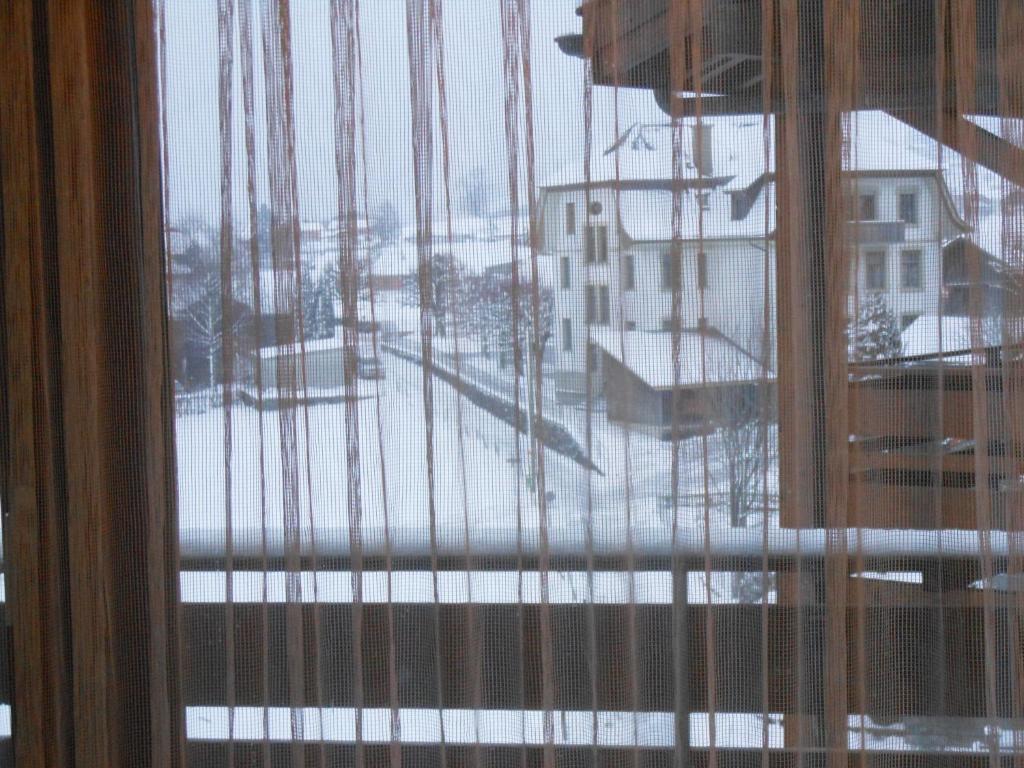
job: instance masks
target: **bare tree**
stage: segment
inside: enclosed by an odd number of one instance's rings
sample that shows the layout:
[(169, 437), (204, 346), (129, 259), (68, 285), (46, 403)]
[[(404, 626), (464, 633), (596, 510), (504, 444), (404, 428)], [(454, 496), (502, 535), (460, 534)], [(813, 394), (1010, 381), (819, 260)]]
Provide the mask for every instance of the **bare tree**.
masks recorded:
[[(228, 318), (225, 322), (219, 265), (215, 263), (213, 255), (209, 251), (197, 253), (192, 263), (187, 286), (183, 289), (188, 292), (183, 317), (183, 333), (185, 343), (205, 358), (208, 385), (213, 386), (221, 380), (222, 374), (220, 370), (221, 354), (225, 338), (229, 334), (239, 339), (243, 337), (251, 320), (251, 315), (240, 302), (232, 301), (228, 308)], [(241, 345), (236, 345), (237, 352), (241, 353)]]
[(718, 361), (718, 376), (724, 383), (718, 387), (711, 399), (711, 422), (717, 432), (720, 450), (726, 474), (730, 524), (734, 527), (745, 527), (748, 518), (764, 510), (764, 478), (766, 472), (773, 471), (777, 454), (776, 438), (777, 410), (774, 393), (769, 377), (760, 378), (758, 374), (768, 370), (769, 355), (763, 348), (763, 336), (755, 330), (742, 335), (745, 344), (723, 337), (731, 351)]

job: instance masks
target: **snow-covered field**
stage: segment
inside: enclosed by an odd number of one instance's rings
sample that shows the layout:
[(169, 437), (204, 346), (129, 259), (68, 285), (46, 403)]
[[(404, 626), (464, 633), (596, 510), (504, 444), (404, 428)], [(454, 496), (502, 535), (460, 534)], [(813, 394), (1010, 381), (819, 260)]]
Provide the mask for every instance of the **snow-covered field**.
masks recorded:
[[(260, 470), (260, 419), (255, 409), (236, 403), (231, 414), (231, 481), (232, 539), (237, 551), (254, 551), (259, 544), (263, 514), (272, 543), (285, 531), (286, 499), (292, 499), (306, 547), (348, 536), (350, 474), (346, 454), (346, 404), (329, 403), (262, 415), (263, 479)], [(433, 425), (433, 510), (441, 544), (469, 533), (470, 541), (513, 549), (519, 535), (529, 542), (538, 532), (540, 510), (537, 478), (529, 478), (527, 438), (518, 436), (520, 464), (515, 463), (517, 438), (511, 427), (458, 396), (450, 386), (435, 379)], [(594, 537), (605, 548), (627, 550), (631, 537), (664, 536), (672, 524), (669, 507), (672, 454), (670, 443), (608, 423), (603, 413), (592, 413), (593, 457), (601, 472), (588, 472), (573, 461), (549, 450), (542, 455), (549, 529), (583, 531), (592, 519)], [(359, 504), (365, 547), (380, 547), (386, 525), (399, 547), (403, 536), (430, 531), (430, 502), (421, 368), (413, 364), (384, 354), (385, 378), (379, 382), (358, 382)], [(184, 537), (222, 548), (226, 523), (225, 412), (220, 407), (201, 413), (179, 415), (177, 422), (180, 521)], [(683, 440), (679, 452), (680, 528), (701, 528), (706, 514), (713, 527), (728, 526), (728, 513), (721, 499), (726, 489), (716, 438)], [(544, 414), (561, 422), (584, 443), (585, 413), (577, 408)], [(283, 460), (281, 437), (294, 423), (295, 451), (290, 474)], [(290, 475), (294, 490), (286, 497), (284, 479)], [(709, 457), (705, 479), (705, 449)]]

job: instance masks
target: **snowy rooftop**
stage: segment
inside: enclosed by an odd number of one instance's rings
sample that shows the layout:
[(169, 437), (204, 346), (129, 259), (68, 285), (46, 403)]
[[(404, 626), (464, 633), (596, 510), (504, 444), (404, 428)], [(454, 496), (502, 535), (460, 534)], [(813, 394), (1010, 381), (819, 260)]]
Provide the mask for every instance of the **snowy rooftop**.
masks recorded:
[[(939, 144), (919, 131), (883, 112), (861, 111), (850, 122), (848, 171), (934, 172), (941, 167), (948, 174), (959, 176), (963, 158), (955, 151)], [(623, 181), (669, 181), (673, 179), (673, 126), (659, 109), (654, 115), (645, 106), (620, 110), (618, 137), (604, 142), (595, 137), (590, 178), (592, 183)], [(710, 143), (712, 164), (709, 178), (729, 178), (727, 189), (745, 189), (762, 174), (774, 171), (774, 126), (771, 118), (766, 122), (759, 115), (702, 118), (705, 141)], [(697, 178), (695, 121), (687, 120), (679, 128), (683, 156), (682, 171), (684, 178)], [(544, 187), (585, 184), (582, 159), (573, 159), (542, 181)], [(612, 119), (603, 114), (600, 119), (608, 123)], [(989, 172), (978, 169), (980, 174), (995, 176)]]
[[(982, 347), (1001, 345), (1003, 340), (1002, 325), (998, 318), (983, 318), (977, 322), (977, 338), (972, 340), (971, 318), (962, 316), (942, 316), (926, 315), (918, 318), (902, 332), (902, 354), (909, 357), (914, 356), (945, 354), (960, 352), (970, 352), (975, 342)], [(947, 363), (959, 361), (946, 359)], [(968, 363), (969, 359), (962, 361)]]
[(677, 384), (683, 387), (725, 383), (757, 381), (774, 374), (736, 345), (723, 338), (694, 330), (683, 330), (680, 334), (679, 365), (677, 379), (673, 350), (673, 334), (668, 332), (628, 331), (618, 332), (592, 329), (591, 339), (651, 387), (658, 389), (671, 388)]
[[(758, 198), (746, 217), (740, 220), (733, 220), (731, 196), (720, 189), (706, 191), (706, 208), (702, 211), (693, 190), (683, 191), (682, 218), (679, 235), (682, 240), (740, 238), (763, 238), (773, 233), (775, 222), (774, 207), (766, 203), (775, 196), (773, 189), (769, 187)], [(667, 241), (673, 238), (672, 216), (673, 194), (670, 190), (646, 189), (621, 191), (619, 199), (619, 207), (621, 226), (626, 235), (634, 241)]]
[[(997, 203), (1005, 197), (1005, 182), (993, 172), (965, 162), (963, 156), (884, 112), (861, 111), (850, 121), (848, 171), (875, 173), (936, 173), (940, 170), (958, 213), (963, 214), (963, 191), (976, 185), (983, 202), (976, 225), (978, 244), (993, 255), (1002, 253), (1002, 209)], [(667, 182), (673, 179), (672, 145), (674, 131), (666, 116), (658, 109), (650, 95), (620, 89), (617, 121), (610, 96), (595, 99), (590, 180), (593, 184), (627, 182)], [(711, 197), (711, 209), (704, 214), (705, 237), (712, 237), (728, 228), (731, 235), (739, 224), (730, 220), (728, 192), (747, 188), (762, 175), (774, 171), (773, 122), (754, 115), (704, 118), (711, 149), (712, 169), (704, 178), (717, 186)], [(633, 214), (632, 230), (642, 234), (640, 240), (669, 231), (669, 224), (660, 222), (670, 210), (670, 203), (661, 201)], [(577, 186), (586, 183), (581, 156), (572, 158), (540, 182), (543, 187)], [(693, 182), (701, 178), (695, 163), (694, 121), (687, 121), (679, 130), (682, 153), (681, 177)], [(761, 235), (765, 230), (763, 199), (739, 226)], [(684, 203), (684, 216), (695, 218), (696, 205)], [(683, 227), (695, 232), (693, 221)], [(975, 180), (966, 179), (973, 172)], [(771, 220), (768, 231), (775, 227)]]
[[(673, 158), (672, 149), (674, 130), (663, 114), (651, 121), (621, 121), (623, 132), (618, 139), (605, 145), (594, 144), (590, 173), (590, 183), (604, 183), (620, 181), (668, 181), (672, 179)], [(770, 158), (771, 140), (766, 155), (763, 122), (757, 117), (706, 118), (702, 123), (706, 143), (710, 145), (711, 167), (705, 177), (728, 181), (731, 188), (746, 187), (773, 166)], [(696, 156), (696, 132), (693, 124), (685, 124), (679, 130), (682, 152), (680, 172), (683, 179), (697, 179), (701, 177)], [(582, 160), (577, 159), (566, 163), (542, 181), (543, 186), (552, 187), (577, 185), (587, 183)]]
[(302, 353), (306, 354), (334, 349), (340, 352), (344, 347), (343, 338), (338, 336), (328, 338), (304, 341), (304, 344), (293, 343), (261, 348), (259, 354), (261, 359), (272, 359), (283, 356), (293, 356)]
[[(344, 337), (339, 333), (329, 338), (306, 340), (303, 344), (293, 343), (263, 348), (259, 350), (260, 358), (265, 360), (279, 357), (297, 355), (301, 353), (307, 354), (331, 350), (337, 350), (340, 355), (344, 347)], [(360, 334), (359, 341), (359, 355), (372, 356), (372, 338), (366, 338), (369, 334)]]

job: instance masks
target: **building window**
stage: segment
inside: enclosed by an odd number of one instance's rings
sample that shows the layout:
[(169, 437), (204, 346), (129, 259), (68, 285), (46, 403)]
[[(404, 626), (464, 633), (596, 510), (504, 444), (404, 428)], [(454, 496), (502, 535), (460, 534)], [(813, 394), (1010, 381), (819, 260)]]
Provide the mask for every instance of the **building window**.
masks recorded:
[(922, 270), (922, 255), (920, 250), (908, 250), (901, 253), (901, 288), (909, 290), (919, 290), (923, 287)]
[(863, 221), (873, 221), (877, 219), (877, 212), (876, 197), (874, 193), (862, 194), (859, 197), (859, 219)]
[(572, 323), (570, 318), (562, 318), (562, 348), (563, 352), (571, 352), (573, 348)]
[(562, 290), (569, 290), (571, 287), (571, 263), (569, 257), (562, 257), (560, 264), (560, 284)]
[(566, 235), (576, 235), (576, 210), (575, 203), (569, 201), (565, 206), (565, 231)]
[(635, 290), (635, 268), (633, 254), (624, 254), (622, 258), (622, 284), (623, 290)]
[(899, 216), (900, 220), (908, 224), (918, 224), (918, 213), (917, 194), (912, 192), (908, 192), (899, 194)]
[(608, 286), (603, 285), (601, 286), (588, 286), (586, 294), (586, 322), (589, 324), (600, 325), (608, 325), (610, 321), (610, 296)]
[(626, 331), (635, 331), (637, 328), (637, 323), (634, 321), (630, 321), (628, 320), (624, 322), (624, 327)]
[(679, 261), (673, 258), (671, 253), (666, 252), (661, 255), (661, 286), (663, 290), (672, 290), (681, 286)]
[(607, 227), (604, 225), (588, 225), (586, 230), (585, 255), (587, 263), (606, 263), (608, 255)]
[(884, 290), (887, 286), (886, 271), (886, 255), (884, 251), (873, 251), (867, 253), (865, 259), (865, 282), (867, 290), (877, 291)]
[(706, 255), (704, 251), (702, 250), (697, 252), (697, 271), (699, 288), (703, 289), (708, 287), (708, 279)]
[(696, 199), (700, 210), (705, 211), (710, 210), (710, 200), (711, 192), (704, 190), (700, 190), (696, 192)]
[(661, 327), (662, 331), (667, 332), (672, 332), (677, 328), (681, 328), (681, 323), (673, 322), (673, 320), (670, 316), (662, 319)]

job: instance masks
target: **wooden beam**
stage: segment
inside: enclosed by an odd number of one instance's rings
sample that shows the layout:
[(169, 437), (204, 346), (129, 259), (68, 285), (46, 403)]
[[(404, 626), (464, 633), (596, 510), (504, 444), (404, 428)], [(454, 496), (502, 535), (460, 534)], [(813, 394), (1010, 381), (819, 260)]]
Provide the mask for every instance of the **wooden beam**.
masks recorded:
[(947, 112), (903, 110), (889, 112), (892, 116), (939, 142), (962, 154), (970, 160), (1020, 186), (1024, 186), (1024, 150), (959, 115)]

